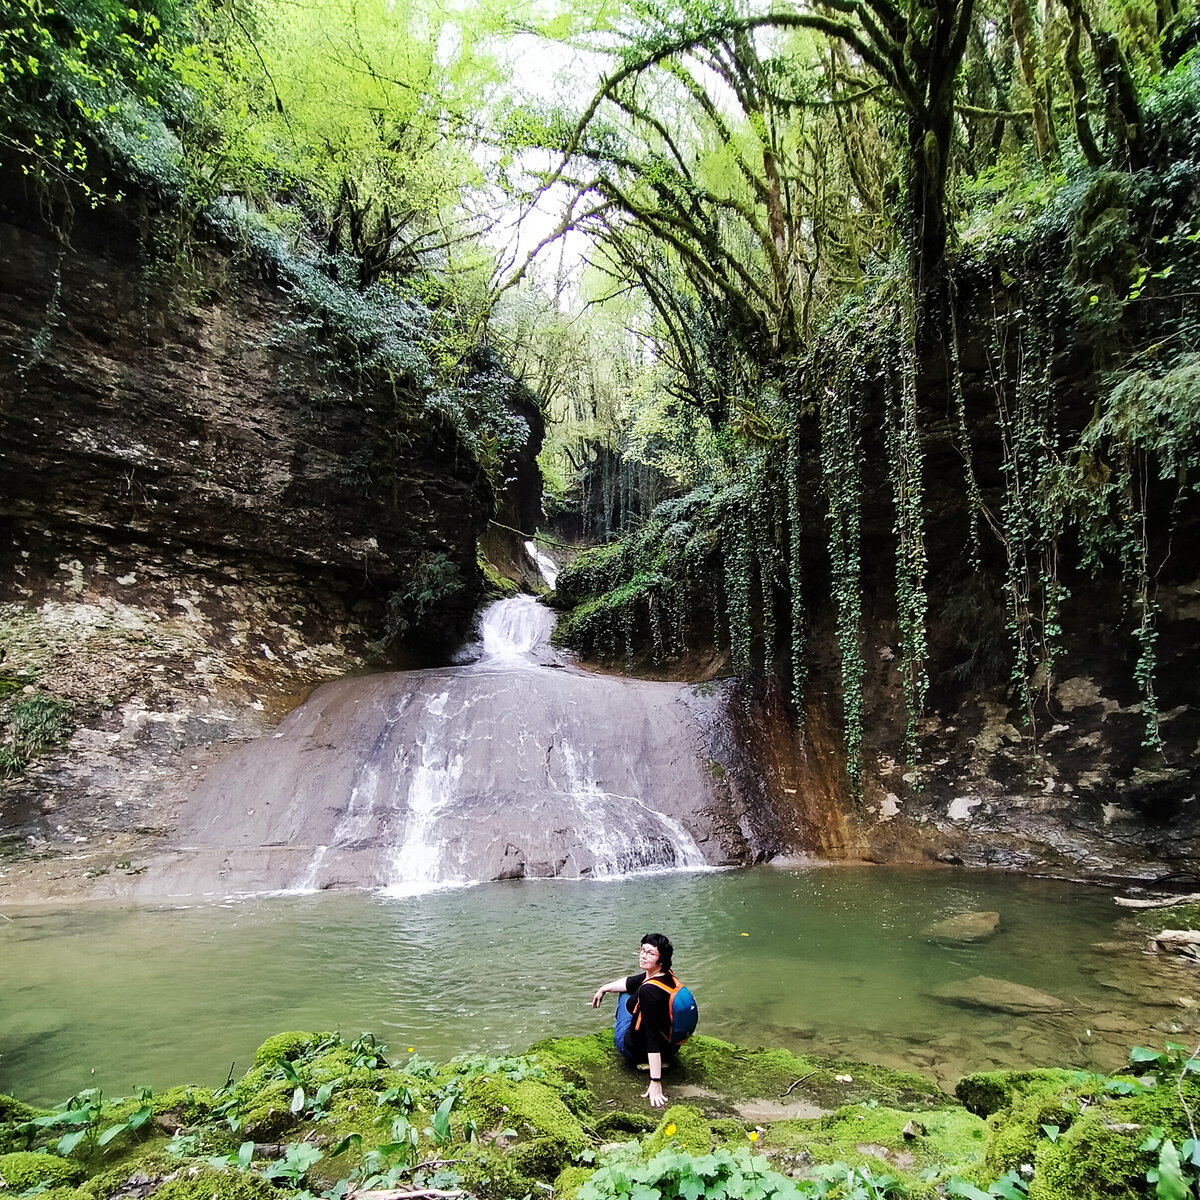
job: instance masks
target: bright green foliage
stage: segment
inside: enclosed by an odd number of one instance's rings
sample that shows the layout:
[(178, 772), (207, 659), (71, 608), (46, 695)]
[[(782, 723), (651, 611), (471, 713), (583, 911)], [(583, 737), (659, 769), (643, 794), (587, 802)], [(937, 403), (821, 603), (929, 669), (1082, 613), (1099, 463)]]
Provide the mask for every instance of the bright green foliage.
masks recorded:
[(122, 177), (180, 190), (183, 181), (179, 144), (168, 126), (168, 108), (180, 97), (172, 64), (183, 34), (182, 7), (173, 0), (155, 0), (139, 8), (109, 0), (72, 0), (51, 4), (41, 0), (4, 0), (0, 7), (0, 162), (58, 190), (77, 187), (94, 202), (117, 187), (105, 174), (114, 167)]
[(698, 1200), (702, 1197), (735, 1196), (751, 1200), (794, 1197), (813, 1194), (811, 1189), (804, 1189), (772, 1170), (767, 1160), (744, 1148), (731, 1152), (724, 1149), (701, 1155), (670, 1149), (661, 1151), (644, 1164), (612, 1163), (601, 1168), (579, 1189), (580, 1200), (617, 1200), (624, 1197), (639, 1200), (661, 1197), (665, 1200)]
[[(610, 1103), (639, 1104), (645, 1080), (617, 1059), (609, 1035), (545, 1042), (535, 1056), (469, 1055), (443, 1066), (410, 1059), (411, 1071), (390, 1066), (375, 1039), (308, 1038), (286, 1033), (269, 1040), (267, 1059), (209, 1106), (186, 1107), (203, 1089), (176, 1088), (162, 1096), (104, 1104), (90, 1092), (28, 1129), (37, 1149), (0, 1157), (0, 1175), (12, 1189), (57, 1182), (63, 1200), (118, 1195), (136, 1186), (179, 1200), (268, 1200), (283, 1193), (343, 1195), (348, 1191), (462, 1191), (481, 1200), (500, 1200), (549, 1188), (582, 1198), (827, 1197), (831, 1200), (930, 1200), (937, 1195), (1008, 1200), (1106, 1200), (1143, 1195), (1160, 1200), (1188, 1200), (1200, 1155), (1186, 1112), (1200, 1101), (1194, 1062), (1180, 1046), (1133, 1051), (1135, 1075), (1104, 1077), (1075, 1071), (998, 1072), (964, 1081), (962, 1091), (995, 1108), (986, 1123), (938, 1093), (928, 1080), (861, 1064), (805, 1058), (780, 1050), (749, 1050), (700, 1036), (691, 1040), (672, 1068), (672, 1086), (699, 1085), (705, 1107), (675, 1104), (660, 1114), (641, 1110), (605, 1126)], [(296, 1078), (310, 1092), (319, 1077), (341, 1079), (339, 1072), (362, 1073), (373, 1082), (332, 1093), (328, 1112), (307, 1103), (292, 1114), (296, 1126), (282, 1145), (253, 1140), (228, 1127), (236, 1108), (259, 1108)], [(159, 1109), (160, 1102), (192, 1122), (170, 1138), (151, 1124), (130, 1142), (100, 1139), (70, 1160), (44, 1151), (86, 1109), (93, 1128), (102, 1131), (139, 1107)], [(851, 1092), (854, 1100), (823, 1117), (785, 1119), (754, 1126), (740, 1119), (708, 1117), (709, 1106), (733, 1112), (740, 1098), (776, 1099), (786, 1091), (808, 1105)], [(13, 1109), (0, 1137), (36, 1119)], [(77, 1195), (61, 1184), (84, 1181)]]

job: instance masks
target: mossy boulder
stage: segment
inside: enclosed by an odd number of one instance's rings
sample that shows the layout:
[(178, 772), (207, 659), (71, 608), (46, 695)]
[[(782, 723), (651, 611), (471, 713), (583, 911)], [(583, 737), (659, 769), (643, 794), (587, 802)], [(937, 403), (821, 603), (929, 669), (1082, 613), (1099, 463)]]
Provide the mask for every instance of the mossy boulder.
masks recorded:
[(208, 1088), (189, 1086), (178, 1086), (151, 1098), (149, 1103), (156, 1117), (174, 1117), (182, 1127), (195, 1125), (207, 1118), (211, 1113), (215, 1104), (212, 1091)]
[(42, 1111), (5, 1094), (0, 1094), (0, 1123), (19, 1122), (26, 1121), (36, 1116), (41, 1115)]
[(634, 1136), (654, 1130), (657, 1124), (656, 1120), (647, 1113), (620, 1111), (615, 1111), (601, 1115), (595, 1122), (593, 1126), (600, 1137), (605, 1140), (619, 1140), (623, 1137)]
[(589, 1139), (578, 1117), (568, 1107), (555, 1089), (546, 1082), (536, 1079), (510, 1080), (503, 1077), (485, 1077), (468, 1081), (465, 1090), (467, 1113), (476, 1121), (478, 1129), (513, 1128), (521, 1139), (545, 1137), (553, 1139), (569, 1154), (579, 1153), (588, 1143)]
[(552, 1181), (569, 1163), (573, 1155), (566, 1147), (552, 1137), (539, 1137), (512, 1147), (507, 1156), (512, 1169), (529, 1181)]
[(955, 1096), (971, 1113), (986, 1118), (1001, 1109), (1009, 1106), (1020, 1097), (1033, 1092), (1059, 1091), (1087, 1080), (1083, 1072), (1055, 1069), (979, 1072), (962, 1077), (955, 1088)]
[(233, 1170), (217, 1170), (207, 1166), (195, 1166), (180, 1171), (175, 1177), (162, 1184), (153, 1194), (155, 1200), (279, 1200), (280, 1190), (259, 1175)]
[(592, 1167), (571, 1166), (563, 1169), (553, 1183), (554, 1196), (562, 1200), (575, 1200), (583, 1184), (594, 1173)]
[(1033, 1158), (1034, 1173), (1029, 1186), (1029, 1200), (1125, 1200), (1129, 1197), (1146, 1193), (1146, 1171), (1157, 1162), (1157, 1156), (1139, 1148), (1146, 1138), (1146, 1127), (1115, 1122), (1111, 1114), (1100, 1108), (1082, 1113), (1066, 1131), (1053, 1140), (1044, 1137)]
[(643, 1142), (644, 1153), (651, 1157), (669, 1145), (699, 1155), (709, 1152), (714, 1145), (714, 1136), (711, 1126), (700, 1110), (690, 1105), (672, 1105), (665, 1110), (655, 1132)]
[(308, 1032), (290, 1031), (275, 1035), (260, 1045), (256, 1052), (253, 1067), (276, 1066), (283, 1061), (293, 1061), (304, 1056), (315, 1046), (331, 1037), (333, 1035)]
[[(1035, 1171), (1030, 1184), (1030, 1200), (1106, 1200), (1144, 1193), (1146, 1171), (1157, 1164), (1157, 1154), (1139, 1149), (1151, 1129), (1159, 1129), (1177, 1145), (1190, 1136), (1190, 1118), (1181, 1105), (1176, 1083), (1172, 1081), (1133, 1095), (1081, 1104), (1070, 1125), (1052, 1137), (1043, 1135), (1030, 1156)], [(1200, 1102), (1200, 1089), (1190, 1080), (1183, 1085), (1184, 1099), (1194, 1112)]]
[(274, 1081), (247, 1095), (242, 1101), (238, 1110), (241, 1123), (240, 1130), (245, 1137), (257, 1141), (277, 1141), (282, 1133), (296, 1124), (301, 1115), (290, 1111), (295, 1087), (286, 1080)]
[(1010, 1105), (996, 1111), (988, 1118), (989, 1136), (985, 1159), (986, 1173), (996, 1178), (1017, 1167), (1032, 1162), (1038, 1145), (1046, 1138), (1045, 1127), (1068, 1130), (1080, 1112), (1095, 1099), (1096, 1084), (1085, 1082), (1088, 1077), (1064, 1072), (1072, 1076), (1065, 1083), (1047, 1078), (1030, 1081), (1028, 1090), (1016, 1093)]
[(44, 1183), (54, 1184), (76, 1183), (83, 1177), (84, 1171), (78, 1163), (51, 1154), (22, 1151), (0, 1156), (0, 1178), (6, 1187), (16, 1194)]
[(919, 1176), (929, 1168), (952, 1162), (959, 1173), (984, 1158), (988, 1127), (982, 1119), (957, 1106), (933, 1111), (916, 1111), (862, 1104), (846, 1106), (827, 1116), (805, 1120), (797, 1119), (774, 1122), (763, 1137), (763, 1148), (770, 1151), (791, 1151), (819, 1163), (843, 1162), (853, 1166), (869, 1166), (878, 1171), (885, 1164), (887, 1173), (902, 1179), (913, 1195), (925, 1194), (926, 1186)]

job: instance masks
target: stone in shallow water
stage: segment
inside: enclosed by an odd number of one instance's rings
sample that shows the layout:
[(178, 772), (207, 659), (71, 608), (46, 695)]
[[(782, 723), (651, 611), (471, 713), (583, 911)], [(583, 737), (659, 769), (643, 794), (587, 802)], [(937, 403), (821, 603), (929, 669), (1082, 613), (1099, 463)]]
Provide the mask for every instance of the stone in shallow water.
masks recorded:
[(934, 941), (957, 942), (969, 942), (985, 940), (997, 932), (1000, 918), (998, 912), (964, 912), (944, 919), (928, 927), (925, 931), (925, 936)]
[(986, 976), (977, 976), (966, 980), (948, 982), (931, 989), (928, 994), (938, 999), (965, 1007), (987, 1009), (1015, 1014), (1062, 1011), (1067, 1007), (1062, 1000), (1026, 986)]

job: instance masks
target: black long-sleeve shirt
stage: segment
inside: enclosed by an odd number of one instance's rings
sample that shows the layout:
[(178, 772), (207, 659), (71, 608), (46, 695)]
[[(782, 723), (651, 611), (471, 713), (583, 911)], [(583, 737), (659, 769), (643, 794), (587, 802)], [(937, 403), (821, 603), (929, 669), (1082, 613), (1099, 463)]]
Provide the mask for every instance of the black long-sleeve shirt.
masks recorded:
[[(667, 991), (653, 983), (646, 983), (647, 976), (645, 972), (639, 972), (627, 977), (625, 990), (627, 995), (618, 1002), (627, 1004), (631, 1012), (635, 1003), (641, 1015), (640, 1029), (631, 1028), (627, 1040), (643, 1043), (647, 1053), (658, 1053), (668, 1060), (677, 1052), (678, 1047), (668, 1039), (671, 1027), (670, 1008), (670, 997)], [(672, 988), (678, 985), (670, 972), (654, 977)]]

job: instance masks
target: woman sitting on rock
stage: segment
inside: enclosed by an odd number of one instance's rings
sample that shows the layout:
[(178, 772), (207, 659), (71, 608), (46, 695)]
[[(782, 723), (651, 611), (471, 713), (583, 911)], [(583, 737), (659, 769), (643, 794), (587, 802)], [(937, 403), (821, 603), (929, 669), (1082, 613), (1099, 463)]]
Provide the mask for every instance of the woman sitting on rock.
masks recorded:
[(643, 1094), (654, 1108), (664, 1108), (668, 1102), (661, 1085), (663, 1067), (673, 1060), (679, 1047), (671, 1041), (670, 992), (650, 980), (656, 980), (674, 990), (678, 985), (672, 973), (673, 946), (669, 939), (661, 933), (643, 934), (639, 950), (639, 972), (625, 977), (620, 977), (598, 988), (593, 997), (592, 1008), (599, 1008), (605, 994), (611, 992), (619, 993), (614, 1030), (617, 1051), (632, 1064), (649, 1069), (649, 1085)]

